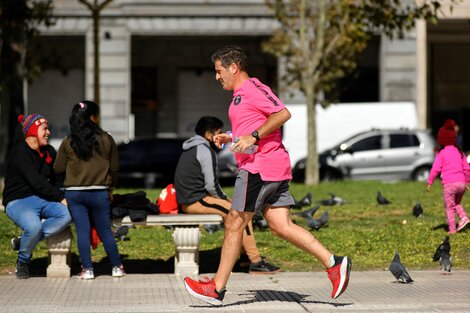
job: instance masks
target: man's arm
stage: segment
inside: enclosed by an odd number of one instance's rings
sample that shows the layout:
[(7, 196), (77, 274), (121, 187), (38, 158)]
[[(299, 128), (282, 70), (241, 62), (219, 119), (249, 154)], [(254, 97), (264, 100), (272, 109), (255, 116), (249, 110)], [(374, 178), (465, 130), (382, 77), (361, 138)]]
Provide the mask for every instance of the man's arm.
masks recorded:
[(217, 162), (215, 153), (211, 153), (211, 148), (204, 145), (198, 145), (197, 147), (196, 158), (200, 164), (202, 173), (203, 173), (205, 185), (205, 189), (209, 195), (217, 198), (226, 199), (227, 197), (223, 191), (218, 181), (216, 172), (217, 170)]
[[(260, 139), (268, 135), (277, 129), (278, 129), (286, 122), (291, 118), (291, 114), (286, 107), (284, 109), (278, 112), (271, 114), (263, 125), (257, 129), (258, 135)], [(248, 148), (256, 143), (256, 139), (250, 134), (242, 136), (240, 136), (238, 143), (234, 144), (231, 150), (233, 151), (237, 151), (241, 152)]]

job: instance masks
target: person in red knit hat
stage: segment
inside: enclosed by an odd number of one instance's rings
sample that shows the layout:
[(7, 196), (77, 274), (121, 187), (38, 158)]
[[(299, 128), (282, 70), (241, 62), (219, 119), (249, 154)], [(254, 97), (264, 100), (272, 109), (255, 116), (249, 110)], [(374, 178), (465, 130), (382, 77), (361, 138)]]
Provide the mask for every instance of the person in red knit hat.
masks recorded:
[(50, 133), (46, 119), (41, 115), (36, 113), (29, 115), (20, 115), (18, 119), (24, 137), (16, 142), (12, 148), (7, 159), (7, 164), (3, 194), (3, 203), (7, 216), (17, 225), (22, 228), (23, 232), (22, 236), (13, 238), (11, 242), (13, 250), (18, 250), (18, 258), (16, 266), (16, 275), (19, 280), (29, 278), (29, 266), (34, 248), (40, 240), (47, 238), (63, 230), (72, 221), (64, 196), (57, 187), (53, 166), (56, 154), (54, 148), (47, 143)]
[[(444, 124), (439, 130), (437, 140), (440, 147), (436, 155), (428, 180), (427, 191), (429, 192), (434, 180), (440, 172), (441, 176), (441, 181), (443, 185), (443, 198), (445, 206), (448, 226), (448, 234), (453, 234), (464, 229), (470, 222), (469, 218), (461, 204), (461, 201), (466, 189), (466, 185), (470, 182), (470, 168), (465, 155), (456, 145), (456, 139), (455, 122), (451, 119), (447, 119)], [(455, 218), (456, 213), (460, 219), (457, 226)]]

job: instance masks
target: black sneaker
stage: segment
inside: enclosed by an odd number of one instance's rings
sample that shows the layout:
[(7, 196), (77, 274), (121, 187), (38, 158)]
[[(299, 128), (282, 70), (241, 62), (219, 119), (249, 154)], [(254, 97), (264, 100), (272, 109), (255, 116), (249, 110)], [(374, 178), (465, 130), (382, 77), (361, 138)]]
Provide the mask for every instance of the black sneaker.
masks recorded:
[(19, 237), (15, 237), (11, 239), (11, 246), (14, 251), (18, 251), (20, 247), (21, 240), (21, 236), (17, 236)]
[(27, 279), (30, 277), (29, 270), (29, 264), (21, 262), (22, 261), (17, 261), (16, 269), (16, 273), (17, 279)]
[[(242, 254), (239, 259), (238, 261), (238, 265), (242, 268), (246, 268), (250, 266), (251, 262), (247, 254)], [(261, 256), (261, 258), (264, 262), (266, 259), (266, 257), (265, 256)]]
[(280, 270), (280, 268), (271, 264), (267, 262), (265, 262), (262, 258), (262, 260), (256, 263), (251, 263), (249, 267), (249, 273), (252, 274), (268, 274), (276, 272)]

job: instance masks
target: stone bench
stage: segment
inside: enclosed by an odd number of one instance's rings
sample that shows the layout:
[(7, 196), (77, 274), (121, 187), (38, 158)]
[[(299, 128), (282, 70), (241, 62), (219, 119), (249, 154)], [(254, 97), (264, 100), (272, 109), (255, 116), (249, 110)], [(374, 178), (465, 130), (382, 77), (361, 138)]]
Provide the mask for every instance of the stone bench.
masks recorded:
[(169, 214), (165, 215), (148, 215), (146, 222), (132, 222), (128, 216), (123, 218), (120, 224), (129, 226), (134, 225), (157, 226), (174, 226), (173, 236), (175, 248), (175, 256), (174, 273), (186, 276), (195, 275), (199, 275), (199, 249), (201, 233), (198, 225), (209, 224), (221, 224), (223, 220), (221, 216), (214, 214)]
[[(223, 222), (222, 216), (214, 214), (178, 214), (170, 215), (148, 215), (146, 222), (132, 222), (128, 216), (125, 217), (121, 220), (114, 220), (115, 223), (128, 226), (136, 225), (153, 226), (174, 226), (173, 236), (175, 247), (175, 258), (174, 273), (186, 276), (195, 275), (199, 275), (199, 249), (201, 234), (199, 226), (205, 224), (219, 224)], [(49, 264), (47, 270), (47, 278), (65, 278), (70, 277), (70, 260), (71, 242), (72, 234), (69, 226), (60, 233), (50, 237), (46, 241), (49, 251)]]

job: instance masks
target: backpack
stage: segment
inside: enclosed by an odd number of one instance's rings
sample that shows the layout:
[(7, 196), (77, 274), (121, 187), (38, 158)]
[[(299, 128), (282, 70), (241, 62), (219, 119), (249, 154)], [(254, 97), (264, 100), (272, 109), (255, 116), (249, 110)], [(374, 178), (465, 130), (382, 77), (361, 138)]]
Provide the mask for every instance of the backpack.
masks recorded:
[(178, 204), (176, 198), (176, 191), (173, 184), (168, 184), (161, 192), (157, 200), (157, 206), (158, 204), (160, 210), (160, 214), (178, 214)]

